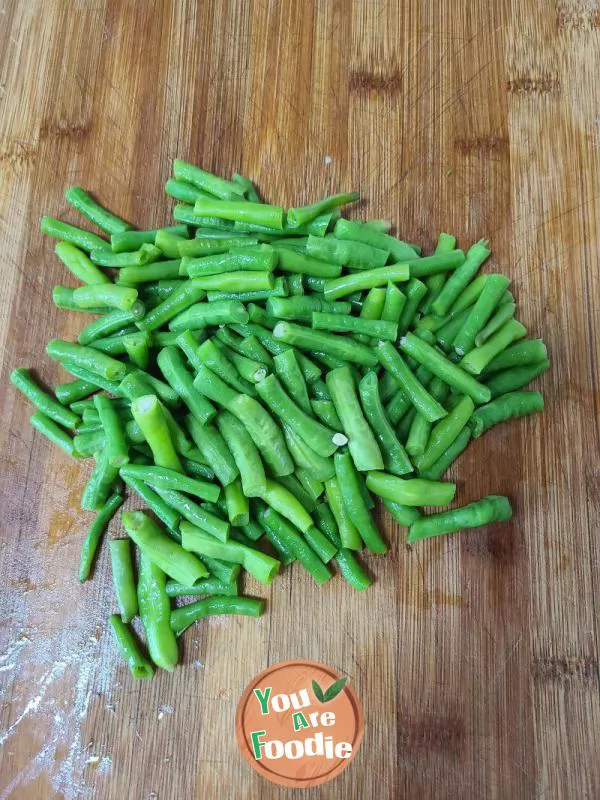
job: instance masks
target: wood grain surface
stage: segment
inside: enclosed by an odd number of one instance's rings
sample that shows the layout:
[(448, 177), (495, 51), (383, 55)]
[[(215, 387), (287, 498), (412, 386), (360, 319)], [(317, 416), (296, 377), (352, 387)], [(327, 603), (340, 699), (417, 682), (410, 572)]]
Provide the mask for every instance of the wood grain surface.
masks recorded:
[[(594, 798), (600, 796), (600, 700), (598, 678), (600, 511), (598, 348), (599, 344), (600, 104), (600, 4), (595, 0), (403, 0), (260, 1), (0, 0), (0, 453), (0, 598), (0, 799), (77, 798), (186, 800), (190, 798)], [(50, 385), (66, 378), (43, 354), (49, 337), (75, 337), (83, 317), (53, 308), (51, 286), (69, 279), (37, 227), (40, 213), (76, 219), (64, 200), (64, 189), (75, 183), (90, 188), (112, 209), (143, 227), (166, 222), (171, 212), (162, 188), (177, 155), (225, 175), (237, 168), (283, 204), (307, 201), (330, 191), (359, 189), (366, 198), (360, 213), (393, 219), (401, 236), (430, 248), (440, 230), (454, 232), (464, 246), (486, 235), (494, 248), (492, 266), (512, 277), (522, 321), (549, 344), (553, 370), (542, 379), (547, 413), (496, 428), (473, 444), (454, 470), (464, 502), (491, 492), (509, 494), (516, 510), (513, 523), (406, 547), (404, 533), (385, 517), (391, 553), (368, 562), (378, 582), (360, 597), (338, 579), (321, 589), (297, 569), (287, 570), (268, 593), (268, 614), (261, 619), (209, 620), (185, 634), (182, 668), (136, 684), (116, 655), (104, 620), (114, 608), (106, 548), (100, 556), (93, 581), (80, 586), (76, 578), (80, 544), (90, 517), (77, 508), (89, 466), (71, 462), (27, 426), (31, 409), (7, 384), (11, 368), (33, 365)], [(248, 768), (234, 740), (236, 702), (251, 677), (274, 662), (295, 658), (316, 659), (348, 675), (364, 705), (365, 741), (352, 766), (333, 783), (303, 794), (269, 785)]]

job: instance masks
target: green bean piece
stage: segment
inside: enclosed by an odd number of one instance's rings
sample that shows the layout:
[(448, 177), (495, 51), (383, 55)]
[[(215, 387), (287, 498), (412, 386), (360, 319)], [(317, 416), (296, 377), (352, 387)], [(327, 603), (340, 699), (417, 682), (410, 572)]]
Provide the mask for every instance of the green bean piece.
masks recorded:
[(133, 633), (119, 615), (113, 614), (108, 619), (118, 649), (123, 659), (127, 664), (133, 677), (137, 679), (148, 679), (152, 677), (154, 672), (153, 667), (143, 654), (138, 643), (135, 638)]
[(328, 564), (337, 554), (337, 549), (319, 529), (313, 526), (304, 535), (304, 537), (311, 548), (319, 557), (323, 563)]
[(406, 302), (406, 296), (393, 282), (388, 282), (385, 291), (385, 295), (384, 306), (381, 315), (382, 320), (398, 325)]
[(40, 231), (44, 234), (72, 244), (79, 248), (90, 252), (95, 249), (104, 247), (108, 248), (109, 244), (106, 240), (97, 235), (48, 216), (42, 216), (40, 220)]
[(155, 281), (177, 279), (180, 273), (181, 259), (177, 258), (171, 260), (159, 261), (143, 266), (133, 266), (125, 267), (119, 271), (116, 284), (129, 286), (148, 283)]
[(178, 237), (188, 238), (188, 226), (182, 225), (145, 230), (129, 230), (119, 233), (115, 233), (111, 235), (111, 249), (115, 253), (138, 251), (143, 244), (155, 244), (156, 235), (160, 232), (164, 232), (175, 235)]
[(347, 275), (325, 281), (324, 290), (325, 299), (331, 301), (352, 293), (386, 285), (390, 282), (394, 283), (408, 281), (410, 276), (408, 263), (394, 264)]
[(463, 396), (458, 403), (450, 412), (447, 417), (440, 421), (432, 430), (425, 452), (416, 458), (415, 465), (419, 473), (423, 472), (433, 466), (452, 444), (467, 424), (474, 410), (474, 405), (471, 397)]
[(486, 405), (479, 408), (473, 413), (470, 424), (473, 436), (477, 438), (494, 425), (513, 418), (524, 416), (543, 411), (544, 407), (543, 395), (536, 391), (515, 391), (501, 395)]
[(236, 462), (222, 436), (214, 426), (209, 424), (201, 425), (195, 418), (188, 416), (185, 420), (193, 440), (221, 484), (225, 486), (232, 482), (238, 476), (239, 472)]
[(537, 363), (525, 365), (520, 367), (513, 367), (492, 374), (491, 378), (485, 382), (490, 391), (492, 399), (504, 394), (510, 392), (520, 389), (525, 386), (536, 377), (540, 375), (548, 369), (550, 361), (546, 360)]
[[(435, 334), (437, 341), (446, 352), (455, 355), (452, 345), (455, 338), (469, 317), (471, 309), (467, 308), (455, 317), (451, 317), (439, 328)], [(424, 328), (418, 327), (417, 330), (420, 331)]]
[(203, 424), (209, 421), (215, 416), (216, 412), (212, 404), (195, 390), (195, 382), (186, 367), (180, 352), (177, 348), (170, 346), (162, 349), (157, 356), (157, 363), (163, 375), (169, 384), (182, 400), (194, 417)]
[(314, 399), (319, 400), (327, 400), (331, 402), (331, 397), (326, 385), (323, 380), (319, 379), (311, 383), (309, 389), (311, 395)]
[(110, 278), (103, 273), (81, 250), (68, 242), (59, 242), (55, 247), (56, 254), (71, 273), (85, 284), (95, 284), (110, 283)]
[[(261, 290), (245, 290), (241, 291), (236, 289), (218, 290), (211, 290), (207, 291), (207, 299), (209, 303), (227, 300), (235, 300), (244, 303), (255, 303), (264, 301), (274, 297), (286, 297), (289, 293), (287, 282), (286, 278), (280, 276), (273, 279), (272, 287)], [(250, 273), (260, 277), (250, 279), (258, 284), (259, 280), (264, 285), (268, 282), (264, 278), (264, 273)], [(229, 275), (226, 283), (233, 284), (233, 279), (229, 282)], [(249, 280), (245, 280), (245, 284), (249, 284)]]
[(185, 585), (192, 586), (198, 579), (208, 576), (208, 571), (200, 560), (185, 550), (176, 542), (169, 538), (157, 524), (143, 512), (122, 512), (121, 519), (124, 527), (130, 537), (139, 548), (143, 555), (173, 579)]
[(291, 427), (286, 422), (282, 421), (282, 427), (286, 443), (289, 451), (295, 463), (299, 469), (304, 469), (317, 481), (321, 481), (326, 480), (331, 477), (333, 470), (333, 463), (330, 458), (324, 457), (314, 451), (306, 441)]
[[(428, 289), (428, 293), (421, 307), (422, 313), (426, 315), (430, 313), (433, 302), (439, 294), (446, 281), (447, 277), (446, 272), (440, 272), (429, 276), (425, 281)], [(436, 247), (435, 254), (445, 253), (453, 251), (456, 247), (456, 238), (446, 233), (440, 233)]]
[(493, 359), (485, 368), (485, 375), (486, 374), (513, 367), (517, 367), (544, 362), (548, 359), (548, 355), (546, 347), (542, 340), (537, 339), (535, 340), (523, 340), (516, 343), (507, 348)]
[(266, 377), (267, 371), (262, 363), (256, 360), (240, 354), (226, 345), (216, 335), (211, 341), (231, 362), (237, 370), (241, 378), (253, 384), (254, 384)]
[(216, 559), (205, 556), (203, 561), (213, 576), (218, 580), (225, 583), (231, 583), (232, 581), (236, 581), (241, 571), (240, 565), (226, 562), (219, 559)]
[(173, 259), (180, 259), (179, 242), (185, 240), (175, 234), (165, 230), (161, 230), (157, 232), (155, 239), (154, 244), (162, 253), (166, 258)]
[(120, 612), (123, 622), (128, 623), (138, 614), (137, 590), (135, 581), (130, 539), (114, 539), (109, 542), (109, 547), (114, 588)]
[(512, 516), (512, 510), (508, 497), (489, 495), (480, 500), (459, 508), (419, 518), (412, 524), (407, 540), (409, 544), (431, 537), (455, 532), (467, 528), (479, 527), (496, 522), (501, 522), (510, 520)]
[[(277, 251), (267, 244), (251, 246), (244, 245), (240, 247), (231, 247), (225, 252), (195, 258), (183, 257), (181, 265), (180, 274), (193, 278), (202, 278), (241, 272), (260, 273), (271, 273), (277, 265), (278, 259)], [(272, 286), (257, 285), (251, 286), (245, 290), (268, 288)], [(227, 286), (228, 278), (223, 278), (224, 286)], [(246, 277), (249, 281), (254, 280), (251, 275)], [(207, 288), (220, 288), (216, 285)], [(219, 283), (219, 278), (212, 282)], [(228, 288), (236, 290), (233, 285)]]
[(279, 417), (304, 441), (318, 454), (325, 458), (331, 455), (339, 445), (345, 443), (345, 437), (338, 433), (337, 434), (312, 418), (286, 394), (278, 380), (273, 374), (256, 384), (257, 392), (266, 405)]
[(379, 395), (377, 375), (372, 371), (368, 371), (359, 383), (359, 391), (363, 410), (368, 423), (378, 442), (383, 459), (384, 469), (388, 472), (398, 475), (406, 474), (412, 471), (412, 465), (403, 446), (401, 445), (387, 416)]
[(125, 396), (131, 401), (144, 394), (155, 393), (165, 407), (170, 407), (174, 408), (178, 406), (180, 401), (176, 392), (167, 384), (150, 374), (142, 370), (135, 370), (127, 375), (123, 380), (119, 386), (121, 394)]
[(465, 427), (450, 446), (446, 450), (434, 463), (432, 466), (425, 470), (418, 472), (419, 476), (428, 480), (436, 481), (440, 479), (451, 465), (466, 448), (471, 438), (471, 432), (469, 428)]
[(247, 310), (250, 322), (259, 324), (271, 329), (273, 328), (277, 321), (274, 317), (272, 317), (266, 309), (255, 303), (248, 303)]
[(193, 382), (193, 388), (203, 396), (217, 403), (223, 407), (228, 408), (233, 400), (238, 396), (238, 393), (233, 389), (204, 363), (199, 367), (195, 378)]
[(120, 286), (110, 283), (99, 283), (83, 286), (78, 288), (73, 291), (73, 299), (77, 306), (84, 308), (94, 308), (98, 307), (115, 308), (124, 311), (130, 311), (138, 299), (137, 289), (130, 287)]
[(266, 504), (288, 520), (296, 527), (305, 533), (313, 524), (312, 519), (306, 510), (290, 491), (280, 484), (267, 478), (266, 484), (266, 488), (261, 497)]
[(171, 624), (173, 630), (178, 637), (196, 621), (207, 616), (229, 614), (254, 617), (258, 617), (263, 613), (265, 600), (247, 597), (221, 597), (215, 596), (205, 598), (199, 601), (174, 609), (171, 615)]
[(360, 471), (366, 471), (374, 469), (383, 469), (384, 461), (376, 439), (363, 414), (357, 395), (352, 373), (348, 367), (343, 367), (329, 372), (326, 377), (326, 384), (345, 433), (348, 438), (348, 446), (356, 468)]
[[(87, 458), (105, 447), (105, 435), (101, 428), (95, 431), (83, 434), (77, 434), (72, 441), (73, 443), (73, 451), (69, 453), (74, 457), (80, 457)], [(57, 430), (68, 439), (71, 439), (57, 426)], [(29, 420), (34, 424), (33, 420)]]
[[(402, 357), (389, 342), (380, 342), (376, 349), (377, 355), (384, 368), (390, 372), (396, 380), (402, 392), (409, 400), (412, 405), (428, 420), (433, 422), (445, 416), (447, 412), (443, 407), (427, 390), (419, 380), (416, 374), (412, 373), (410, 369)], [(406, 337), (402, 337), (401, 343), (405, 341)], [(417, 337), (412, 337), (419, 341)]]
[(196, 227), (202, 227), (223, 233), (232, 234), (234, 230), (234, 223), (214, 217), (201, 217), (195, 214), (193, 205), (182, 203), (178, 203), (173, 210), (173, 217), (177, 222)]
[(325, 501), (315, 506), (313, 513), (317, 527), (327, 538), (334, 547), (338, 550), (342, 547), (341, 540), (337, 524), (331, 508)]
[[(406, 442), (406, 449), (412, 459), (423, 454), (426, 448), (431, 433), (432, 423), (419, 413), (417, 413), (412, 421)], [(428, 386), (428, 390), (435, 400), (444, 405), (448, 396), (449, 390), (448, 386), (442, 381), (436, 377), (431, 380)]]
[(273, 330), (273, 336), (277, 341), (289, 344), (310, 352), (325, 353), (343, 361), (348, 361), (366, 366), (374, 366), (376, 362), (376, 356), (371, 348), (345, 337), (334, 334), (317, 331), (290, 322), (279, 322)]
[(202, 191), (192, 184), (186, 181), (174, 178), (169, 178), (165, 185), (165, 193), (170, 196), (185, 203), (193, 205), (198, 197), (206, 196), (206, 192)]
[(131, 477), (142, 480), (151, 486), (181, 491), (209, 502), (216, 502), (220, 495), (220, 489), (215, 484), (199, 481), (175, 471), (161, 467), (130, 464), (122, 468), (120, 472), (122, 478)]
[(326, 494), (327, 500), (339, 532), (339, 536), (342, 547), (352, 550), (360, 550), (362, 546), (362, 541), (358, 530), (354, 523), (349, 510), (344, 502), (340, 485), (337, 477), (333, 477), (325, 483)]
[(288, 209), (287, 216), (287, 223), (290, 228), (297, 228), (310, 222), (317, 217), (343, 205), (354, 202), (360, 198), (359, 193), (353, 192), (349, 193), (343, 193), (330, 196), (322, 200), (312, 204)]
[[(415, 277), (411, 277), (406, 286), (405, 292), (406, 300), (398, 326), (398, 332), (402, 335), (412, 326), (417, 310), (427, 291), (426, 285)], [(422, 261), (426, 261), (425, 257)]]
[(74, 429), (80, 421), (80, 418), (72, 411), (66, 408), (49, 394), (40, 388), (36, 383), (28, 370), (23, 368), (17, 368), (10, 374), (11, 382), (43, 413), (55, 422), (66, 428)]
[(461, 356), (468, 352), (474, 347), (477, 334), (483, 329), (495, 310), (505, 292), (510, 284), (510, 280), (502, 275), (488, 275), (484, 288), (460, 330), (453, 340), (454, 351)]
[(249, 502), (243, 491), (240, 479), (238, 478), (225, 487), (224, 492), (227, 514), (230, 524), (234, 526), (240, 527), (249, 523), (250, 517)]
[(50, 357), (61, 362), (67, 361), (86, 370), (110, 381), (119, 381), (125, 376), (126, 370), (125, 364), (91, 348), (57, 339), (49, 340), (45, 350)]
[[(484, 403), (489, 401), (490, 397), (489, 389), (477, 381), (460, 366), (453, 364), (434, 348), (411, 333), (407, 333), (400, 341), (401, 350), (425, 367), (459, 393), (464, 393), (471, 397), (475, 403)], [(379, 351), (385, 345), (379, 344)]]
[(81, 187), (74, 186), (69, 188), (65, 194), (66, 200), (87, 219), (109, 235), (126, 231), (133, 227), (118, 217), (102, 207)]
[(198, 580), (191, 588), (175, 581), (167, 581), (166, 588), (167, 595), (171, 598), (183, 596), (208, 596), (212, 595), (227, 596), (238, 596), (238, 590), (237, 581), (223, 582), (213, 577)]
[(351, 310), (351, 303), (341, 303), (329, 302), (318, 296), (312, 295), (284, 298), (270, 298), (267, 302), (267, 310), (274, 318), (284, 320), (295, 320), (311, 322), (313, 312), (317, 311), (335, 314), (349, 314)]
[(284, 219), (283, 230), (274, 229), (266, 226), (238, 221), (234, 222), (234, 231), (242, 233), (253, 233), (266, 236), (268, 235), (270, 240), (278, 241), (284, 238), (297, 238), (303, 237), (305, 240), (311, 234), (322, 237), (324, 236), (333, 218), (333, 213), (319, 215), (309, 222), (292, 229), (286, 219)]
[(280, 569), (280, 562), (270, 556), (236, 541), (231, 540), (226, 543), (219, 542), (198, 528), (184, 521), (181, 526), (183, 547), (201, 556), (207, 556), (242, 565), (246, 571), (263, 584), (270, 585)]
[(176, 638), (171, 628), (171, 609), (170, 600), (166, 592), (166, 575), (156, 564), (151, 561), (145, 552), (141, 550), (140, 554), (138, 587), (138, 603), (141, 621), (146, 634), (149, 653), (152, 660), (158, 667), (172, 671), (178, 662), (178, 651)]
[(282, 207), (242, 200), (215, 200), (200, 197), (195, 201), (194, 211), (197, 215), (205, 217), (214, 217), (234, 221), (238, 221), (267, 226), (279, 230), (283, 230), (284, 212)]
[(352, 551), (343, 547), (338, 552), (335, 559), (338, 566), (343, 577), (350, 586), (358, 591), (364, 591), (371, 585), (372, 581)]
[(315, 277), (328, 278), (334, 278), (339, 277), (342, 271), (342, 265), (336, 264), (310, 257), (304, 253), (289, 249), (279, 249), (279, 254), (278, 267), (281, 271), (295, 274), (310, 275)]
[(225, 410), (217, 418), (217, 426), (232, 456), (239, 471), (244, 494), (248, 497), (260, 497), (266, 488), (266, 478), (264, 468), (258, 451), (251, 437), (242, 422), (229, 412)]
[(507, 322), (514, 317), (516, 310), (516, 303), (508, 301), (500, 304), (496, 312), (478, 334), (475, 339), (475, 345), (480, 347)]
[(367, 270), (371, 268), (383, 267), (388, 259), (390, 250), (383, 250), (363, 243), (342, 241), (331, 237), (323, 238), (310, 235), (305, 249), (309, 256), (327, 262), (332, 262), (339, 265), (346, 266), (356, 269)]
[(102, 248), (92, 251), (90, 258), (93, 263), (100, 266), (109, 267), (119, 269), (127, 267), (147, 265), (159, 259), (163, 254), (160, 249), (152, 244), (143, 244), (138, 251), (129, 252), (115, 253), (110, 249)]
[(55, 396), (62, 405), (70, 405), (73, 412), (77, 414), (74, 404), (87, 397), (98, 389), (95, 384), (79, 379), (59, 384), (55, 388)]
[(174, 177), (178, 180), (184, 181), (196, 187), (200, 190), (223, 200), (233, 200), (238, 201), (243, 198), (246, 190), (238, 184), (218, 177), (197, 167), (179, 159), (175, 159), (173, 163), (173, 169)]
[(374, 553), (383, 553), (387, 552), (387, 547), (372, 519), (369, 509), (363, 499), (359, 477), (348, 451), (342, 451), (335, 454), (334, 461), (338, 485), (340, 489), (344, 505), (368, 550)]
[(82, 330), (78, 336), (78, 342), (82, 345), (88, 345), (99, 338), (106, 337), (119, 331), (142, 317), (145, 312), (144, 304), (138, 300), (129, 311), (122, 311), (117, 309), (105, 314)]
[(510, 345), (514, 341), (525, 336), (528, 330), (521, 323), (514, 319), (512, 319), (507, 322), (482, 345), (472, 350), (464, 356), (461, 361), (461, 368), (474, 375), (479, 375), (492, 360)]
[(122, 475), (124, 483), (136, 492), (151, 510), (169, 530), (175, 530), (178, 528), (181, 516), (178, 512), (170, 507), (160, 498), (158, 494), (140, 479), (127, 474)]
[(157, 466), (167, 468), (179, 472), (183, 472), (182, 466), (173, 444), (162, 406), (156, 395), (142, 395), (134, 400), (131, 406), (131, 410), (134, 418), (140, 427), (148, 444), (151, 448), (154, 459)]
[(395, 521), (400, 525), (404, 527), (409, 527), (417, 519), (421, 516), (419, 510), (413, 506), (402, 505), (387, 498), (383, 498), (383, 504)]
[(204, 364), (215, 374), (224, 381), (237, 392), (245, 393), (255, 397), (256, 393), (254, 385), (241, 377), (233, 364), (227, 357), (214, 343), (211, 339), (208, 339), (197, 349), (195, 355), (200, 364), (197, 368), (197, 372), (202, 372), (201, 365)]
[(49, 417), (41, 411), (36, 411), (30, 418), (30, 422), (33, 427), (51, 441), (52, 443), (57, 445), (72, 457), (78, 457), (80, 454), (76, 451), (73, 438), (61, 428)]
[(392, 259), (396, 262), (401, 262), (413, 260), (418, 256), (412, 246), (389, 235), (385, 232), (377, 230), (368, 224), (362, 224), (344, 219), (339, 219), (334, 228), (334, 236), (339, 240), (357, 242), (390, 252)]
[(260, 522), (268, 533), (273, 533), (283, 541), (285, 546), (312, 576), (316, 582), (322, 584), (327, 582), (331, 576), (331, 572), (298, 531), (291, 523), (273, 508), (268, 508), (259, 515)]
[[(279, 482), (294, 495), (294, 496), (304, 507), (311, 515), (315, 505), (315, 486), (304, 489), (306, 484), (302, 483), (298, 477), (299, 470), (294, 475), (290, 475), (279, 478)], [(322, 484), (316, 481), (316, 486), (322, 487)], [(316, 496), (322, 493), (322, 488)]]
[(79, 571), (79, 581), (83, 582), (87, 580), (89, 576), (94, 558), (103, 535), (106, 528), (120, 506), (123, 502), (123, 497), (118, 494), (113, 494), (98, 512), (92, 524), (88, 530), (86, 537), (82, 546)]
[(232, 176), (232, 181), (240, 185), (240, 186), (245, 192), (246, 196), (249, 201), (259, 203), (260, 199), (256, 188), (252, 181), (245, 177), (239, 174), (234, 172)]
[(111, 492), (120, 493), (118, 469), (110, 464), (106, 442), (105, 436), (101, 445), (94, 453), (96, 463), (82, 494), (81, 505), (82, 509), (92, 511), (100, 510), (105, 504)]
[(291, 474), (294, 470), (294, 463), (287, 449), (283, 435), (280, 429), (265, 409), (255, 399), (245, 395), (237, 395), (235, 399), (229, 404), (228, 409), (243, 423), (267, 465), (275, 477)]
[(80, 308), (73, 299), (73, 293), (76, 289), (72, 289), (67, 286), (54, 286), (52, 290), (52, 301), (57, 308), (61, 308), (70, 311), (80, 311), (86, 314), (104, 314), (106, 310), (105, 308)]
[(446, 505), (452, 502), (456, 491), (456, 485), (452, 483), (440, 483), (419, 478), (404, 479), (381, 472), (372, 472), (367, 475), (366, 483), (370, 491), (379, 496), (407, 506), (429, 506)]
[(307, 385), (294, 350), (291, 348), (274, 357), (274, 363), (277, 376), (283, 385), (288, 394), (297, 405), (307, 414), (312, 415), (312, 410), (308, 393)]
[(175, 289), (172, 293), (157, 306), (147, 313), (144, 318), (136, 322), (137, 327), (141, 330), (147, 330), (152, 331), (161, 327), (175, 316), (203, 298), (205, 294), (204, 290), (199, 287), (192, 281), (182, 281), (181, 286)]
[(481, 266), (491, 253), (487, 246), (487, 240), (480, 240), (469, 249), (464, 262), (450, 276), (438, 296), (432, 304), (432, 311), (439, 316), (446, 314), (452, 305), (474, 277)]
[(109, 398), (101, 394), (96, 394), (94, 397), (95, 406), (99, 416), (101, 425), (106, 437), (106, 443), (107, 457), (111, 465), (115, 467), (121, 467), (129, 461), (128, 447), (125, 436), (124, 424)]
[(195, 459), (196, 453), (203, 459), (198, 448), (192, 448), (192, 450), (187, 454), (195, 457), (193, 458), (182, 457), (182, 463), (186, 473), (189, 475), (206, 480), (212, 480), (216, 477), (214, 471), (206, 464)]
[(318, 312), (312, 312), (312, 329), (339, 332), (349, 332), (361, 334), (374, 339), (393, 341), (397, 338), (398, 326), (393, 323), (375, 319), (369, 319), (347, 315)]
[(342, 432), (342, 425), (335, 409), (335, 406), (331, 400), (319, 399), (310, 400), (313, 414), (317, 417), (328, 427), (335, 431)]

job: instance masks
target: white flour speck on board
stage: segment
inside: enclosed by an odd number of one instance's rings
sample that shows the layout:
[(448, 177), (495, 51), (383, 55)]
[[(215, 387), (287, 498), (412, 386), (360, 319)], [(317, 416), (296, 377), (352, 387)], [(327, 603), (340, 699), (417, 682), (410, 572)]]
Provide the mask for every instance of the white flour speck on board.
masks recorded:
[[(52, 588), (41, 591), (37, 608), (44, 606), (44, 625), (29, 625), (28, 610), (36, 610), (34, 605), (22, 606), (18, 595), (10, 609), (2, 609), (11, 620), (7, 638), (1, 642), (0, 664), (8, 674), (10, 665), (15, 664), (10, 693), (10, 726), (0, 730), (0, 747), (17, 740), (20, 748), (28, 748), (27, 766), (12, 776), (0, 790), (0, 800), (7, 800), (20, 791), (26, 797), (28, 785), (46, 775), (53, 793), (65, 800), (78, 800), (92, 796), (92, 788), (86, 784), (91, 778), (90, 773), (108, 773), (112, 765), (111, 759), (100, 752), (96, 765), (86, 761), (94, 755), (83, 739), (85, 723), (94, 693), (99, 694), (97, 687), (111, 684), (112, 661), (99, 658), (100, 644), (97, 638), (89, 636), (98, 620), (97, 604), (82, 604), (66, 634), (63, 629), (64, 586)], [(41, 582), (32, 570), (31, 582)], [(15, 735), (22, 727), (24, 732), (18, 740)]]
[(325, 165), (329, 165), (332, 163), (333, 159), (330, 155), (326, 155), (324, 158), (324, 161)]
[(174, 707), (170, 705), (161, 705), (158, 711), (158, 720), (160, 721), (164, 718), (165, 714), (174, 714)]

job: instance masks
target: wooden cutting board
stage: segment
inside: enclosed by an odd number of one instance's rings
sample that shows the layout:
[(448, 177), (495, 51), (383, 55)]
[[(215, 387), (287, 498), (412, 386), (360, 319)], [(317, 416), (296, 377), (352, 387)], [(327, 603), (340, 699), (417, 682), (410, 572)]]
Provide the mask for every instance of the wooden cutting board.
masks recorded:
[[(302, 2), (136, 2), (126, 0), (4, 0), (0, 4), (0, 184), (1, 502), (0, 798), (285, 798), (309, 796), (267, 784), (244, 763), (233, 736), (236, 704), (248, 680), (268, 665), (289, 658), (314, 658), (347, 675), (365, 707), (366, 733), (361, 752), (343, 776), (310, 794), (321, 798), (590, 798), (600, 796), (598, 649), (600, 514), (598, 351), (600, 168), (600, 4), (595, 0), (417, 0)], [(249, 591), (267, 596), (268, 614), (260, 620), (236, 619), (200, 623), (184, 637), (182, 668), (143, 684), (134, 682), (116, 656), (105, 622), (114, 605), (105, 548), (92, 581), (80, 586), (76, 579), (80, 545), (90, 517), (77, 508), (89, 465), (71, 462), (27, 426), (31, 409), (7, 384), (13, 366), (33, 365), (50, 385), (66, 378), (42, 353), (49, 337), (75, 337), (83, 317), (54, 309), (50, 289), (69, 278), (37, 229), (40, 213), (76, 220), (63, 198), (71, 183), (90, 188), (111, 208), (142, 227), (166, 223), (171, 210), (162, 188), (177, 155), (225, 175), (236, 169), (256, 180), (266, 197), (289, 205), (345, 189), (359, 189), (365, 198), (359, 214), (392, 219), (403, 238), (431, 247), (439, 230), (454, 232), (463, 246), (489, 236), (494, 250), (491, 267), (512, 277), (521, 319), (552, 351), (552, 371), (541, 380), (547, 413), (499, 427), (472, 445), (453, 470), (464, 503), (490, 492), (510, 495), (516, 512), (512, 523), (407, 547), (404, 533), (386, 517), (382, 521), (392, 549), (387, 557), (368, 560), (377, 583), (360, 597), (338, 579), (321, 589), (297, 569), (287, 570), (267, 594), (252, 584)]]

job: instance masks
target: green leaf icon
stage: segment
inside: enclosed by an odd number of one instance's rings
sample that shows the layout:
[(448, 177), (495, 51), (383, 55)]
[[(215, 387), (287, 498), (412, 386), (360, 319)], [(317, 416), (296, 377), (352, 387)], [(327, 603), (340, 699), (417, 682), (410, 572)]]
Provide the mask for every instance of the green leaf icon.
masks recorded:
[(324, 704), (334, 699), (343, 689), (346, 683), (347, 679), (346, 677), (342, 677), (331, 684), (324, 693), (322, 689), (315, 679), (312, 680), (312, 686), (315, 696), (320, 702)]
[(324, 693), (324, 703), (328, 702), (334, 699), (343, 689), (346, 683), (347, 679), (346, 677), (342, 677), (334, 682)]
[(312, 686), (315, 696), (321, 703), (325, 703), (324, 695), (323, 691), (317, 681), (313, 679), (312, 682)]

